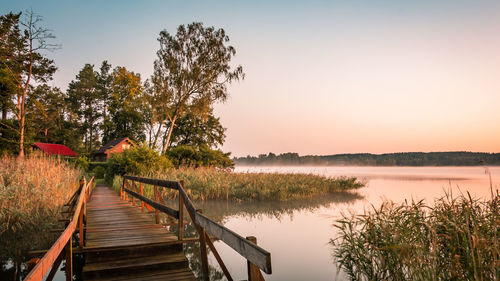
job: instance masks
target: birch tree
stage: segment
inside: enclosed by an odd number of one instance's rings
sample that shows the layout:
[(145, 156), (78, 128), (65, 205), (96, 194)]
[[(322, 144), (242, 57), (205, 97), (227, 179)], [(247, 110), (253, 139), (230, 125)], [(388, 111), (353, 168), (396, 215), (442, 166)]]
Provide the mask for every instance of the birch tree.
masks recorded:
[(236, 52), (234, 46), (228, 45), (229, 38), (223, 29), (216, 29), (212, 27), (204, 27), (202, 23), (196, 22), (179, 26), (175, 35), (171, 35), (165, 30), (161, 31), (158, 40), (161, 48), (157, 51), (157, 58), (154, 63), (154, 73), (151, 78), (152, 94), (155, 98), (154, 110), (158, 119), (152, 143), (156, 143), (163, 129), (162, 151), (164, 152), (168, 149), (173, 131), (176, 125), (178, 118), (184, 116), (188, 113), (204, 118), (209, 114), (214, 103), (225, 101), (229, 95), (227, 87), (231, 83), (244, 78), (242, 66), (231, 67), (230, 62)]

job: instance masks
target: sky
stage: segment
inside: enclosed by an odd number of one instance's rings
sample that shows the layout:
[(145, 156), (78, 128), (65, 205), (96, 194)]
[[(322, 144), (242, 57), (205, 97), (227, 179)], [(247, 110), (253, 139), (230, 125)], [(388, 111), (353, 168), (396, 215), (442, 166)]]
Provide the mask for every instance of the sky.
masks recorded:
[(247, 78), (229, 86), (230, 97), (226, 102), (215, 106), (215, 113), (226, 128), (226, 141), (222, 149), (238, 156), (290, 152), (297, 152), (302, 155), (324, 155), (342, 153), (380, 153), (422, 151), (467, 151), (500, 152), (500, 1), (429, 0), (409, 1), (402, 0), (286, 1), (94, 1), (10, 1), (0, 0), (0, 14), (31, 9), (44, 17), (44, 26), (53, 30), (63, 48), (47, 54), (59, 67), (52, 84), (64, 90), (86, 62), (98, 66), (105, 59), (115, 66), (121, 66), (138, 73), (145, 79), (151, 75), (159, 44), (157, 40), (159, 32), (164, 29), (173, 34), (178, 26), (196, 21), (225, 30), (237, 52), (233, 60), (234, 65), (242, 65)]

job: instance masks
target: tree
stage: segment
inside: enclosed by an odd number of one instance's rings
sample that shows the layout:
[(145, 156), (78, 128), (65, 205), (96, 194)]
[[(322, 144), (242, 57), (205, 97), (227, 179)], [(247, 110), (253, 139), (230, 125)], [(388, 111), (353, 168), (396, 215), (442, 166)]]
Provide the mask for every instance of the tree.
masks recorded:
[[(28, 11), (23, 20), (19, 21), (20, 14), (16, 15), (11, 13), (1, 18), (3, 35), (2, 41), (7, 43), (2, 48), (2, 56), (1, 60), (5, 69), (9, 72), (11, 78), (14, 78), (16, 86), (14, 115), (17, 121), (17, 128), (10, 127), (17, 132), (19, 136), (19, 157), (24, 157), (25, 126), (26, 116), (26, 104), (33, 82), (44, 83), (51, 79), (53, 74), (56, 70), (53, 60), (44, 57), (40, 51), (58, 49), (58, 45), (48, 43), (48, 40), (54, 39), (55, 37), (50, 30), (39, 26), (43, 18), (32, 11)], [(21, 33), (20, 26), (24, 27)]]
[(71, 114), (68, 110), (67, 97), (61, 90), (55, 87), (51, 87), (43, 83), (35, 88), (28, 102), (27, 124), (29, 129), (26, 131), (31, 133), (31, 137), (36, 141), (52, 143), (64, 144), (75, 150), (79, 150), (81, 143), (81, 136), (73, 129), (78, 125), (69, 121), (69, 115)]
[(19, 19), (21, 14), (15, 14), (11, 13), (0, 16), (0, 105), (2, 113), (2, 121), (6, 121), (8, 112), (14, 110), (13, 98), (17, 91), (16, 76), (15, 69), (18, 68), (16, 61), (15, 62), (16, 50), (22, 49), (22, 34), (19, 25)]
[(109, 131), (104, 132), (104, 135), (110, 139), (103, 139), (103, 143), (115, 138), (128, 137), (136, 141), (144, 141), (145, 138), (144, 129), (145, 120), (143, 114), (144, 105), (143, 88), (141, 81), (140, 75), (130, 71), (123, 67), (116, 67), (113, 72), (112, 76), (111, 91), (109, 101), (110, 101), (108, 109), (111, 122), (109, 127), (105, 128)]
[(242, 67), (231, 68), (230, 62), (236, 51), (232, 46), (227, 45), (229, 38), (223, 29), (216, 30), (212, 27), (205, 28), (202, 23), (195, 23), (187, 25), (180, 25), (175, 36), (171, 35), (165, 30), (161, 31), (159, 36), (160, 48), (157, 53), (157, 59), (154, 64), (154, 73), (151, 79), (152, 88), (151, 92), (161, 104), (157, 108), (159, 116), (156, 137), (168, 121), (168, 130), (164, 133), (163, 144), (163, 153), (168, 149), (171, 137), (178, 118), (184, 116), (188, 113), (202, 117), (206, 116), (215, 102), (224, 102), (228, 96), (227, 85), (236, 80), (243, 79), (244, 75)]
[(94, 70), (93, 64), (85, 64), (85, 65), (76, 77), (76, 80), (70, 82), (68, 90), (68, 98), (71, 109), (76, 115), (78, 119), (80, 131), (83, 136), (86, 152), (92, 152), (94, 147), (96, 147), (99, 143), (99, 135), (98, 133), (99, 125), (98, 121), (101, 116), (101, 94), (98, 89), (98, 75)]
[(113, 78), (111, 71), (111, 65), (107, 61), (103, 61), (101, 65), (99, 73), (97, 73), (97, 88), (100, 97), (102, 121), (100, 125), (100, 129), (102, 133), (102, 143), (103, 143), (112, 138), (106, 133), (109, 133), (111, 129), (112, 125), (109, 114), (108, 109), (110, 102), (111, 93), (111, 89)]
[(190, 113), (189, 113), (184, 116), (177, 119), (176, 130), (173, 131), (171, 138), (171, 143), (173, 146), (182, 145), (187, 145), (197, 147), (205, 146), (215, 148), (222, 145), (225, 139), (225, 128), (220, 124), (220, 119), (214, 116), (211, 110), (207, 117), (204, 119)]

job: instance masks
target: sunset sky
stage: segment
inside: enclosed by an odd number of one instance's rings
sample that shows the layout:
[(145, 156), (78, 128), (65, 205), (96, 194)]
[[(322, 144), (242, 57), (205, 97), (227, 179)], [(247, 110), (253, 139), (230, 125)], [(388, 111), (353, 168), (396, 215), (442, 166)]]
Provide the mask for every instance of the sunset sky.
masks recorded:
[(53, 30), (63, 48), (49, 54), (59, 68), (52, 83), (64, 90), (85, 63), (99, 64), (106, 59), (114, 66), (123, 66), (142, 75), (143, 80), (151, 75), (159, 44), (156, 40), (161, 29), (174, 33), (178, 25), (201, 20), (206, 26), (224, 27), (237, 53), (233, 63), (242, 65), (247, 79), (230, 86), (230, 99), (225, 103), (216, 106), (216, 114), (227, 129), (227, 138), (223, 149), (238, 157), (266, 153), (297, 152), (302, 155), (368, 152), (375, 153), (413, 151), (449, 151), (454, 150), (500, 152), (500, 1), (437, 1), (356, 0), (334, 1), (50, 1), (10, 1), (0, 0), (0, 14), (31, 9), (44, 17), (44, 26)]

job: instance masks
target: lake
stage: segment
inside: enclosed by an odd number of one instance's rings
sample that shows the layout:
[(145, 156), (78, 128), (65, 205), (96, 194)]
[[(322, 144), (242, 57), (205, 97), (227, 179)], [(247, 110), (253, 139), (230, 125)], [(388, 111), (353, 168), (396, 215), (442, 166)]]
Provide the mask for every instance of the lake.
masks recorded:
[[(203, 209), (205, 214), (243, 236), (256, 236), (260, 246), (271, 252), (273, 273), (269, 275), (264, 274), (265, 280), (346, 280), (342, 273), (338, 273), (332, 255), (332, 249), (328, 241), (336, 236), (335, 221), (340, 218), (342, 213), (360, 214), (374, 206), (378, 207), (385, 200), (391, 200), (395, 202), (424, 199), (429, 203), (448, 192), (455, 194), (470, 192), (473, 197), (490, 197), (490, 181), (484, 167), (249, 167), (237, 166), (235, 172), (304, 173), (313, 173), (332, 177), (343, 176), (355, 176), (366, 183), (365, 187), (352, 192), (331, 194), (308, 199), (285, 202), (247, 202), (239, 203), (220, 201), (195, 202), (196, 207)], [(235, 280), (247, 279), (246, 261), (236, 252), (221, 242), (214, 242), (215, 246)], [(500, 167), (490, 167), (494, 187), (498, 186), (500, 175)], [(187, 255), (193, 257), (199, 254), (198, 244), (191, 244), (186, 249)], [(64, 271), (59, 271), (54, 280), (65, 280)], [(195, 229), (191, 226), (186, 229), (185, 234), (196, 235)], [(210, 263), (218, 268), (217, 261), (211, 256)], [(190, 259), (196, 262), (197, 258)], [(175, 206), (176, 202), (170, 202)]]
[[(378, 207), (385, 199), (397, 202), (422, 199), (431, 204), (435, 198), (443, 196), (447, 192), (454, 194), (469, 192), (475, 197), (490, 198), (490, 181), (484, 167), (247, 167), (239, 166), (234, 169), (238, 172), (301, 173), (311, 173), (334, 177), (347, 175), (357, 177), (366, 183), (365, 187), (353, 193), (341, 193), (304, 200), (288, 202), (262, 202), (244, 203), (214, 202), (196, 203), (198, 208), (202, 208), (208, 216), (222, 221), (224, 225), (244, 236), (256, 236), (260, 246), (271, 252), (273, 271), (271, 275), (264, 275), (266, 280), (346, 280), (342, 274), (337, 274), (337, 269), (332, 258), (332, 249), (328, 241), (336, 236), (336, 230), (333, 225), (343, 212), (360, 214), (374, 206)], [(246, 279), (246, 261), (230, 248), (217, 241), (215, 245), (235, 280)], [(495, 188), (500, 177), (500, 167), (489, 167)], [(216, 261), (212, 258), (211, 262), (215, 265)]]

